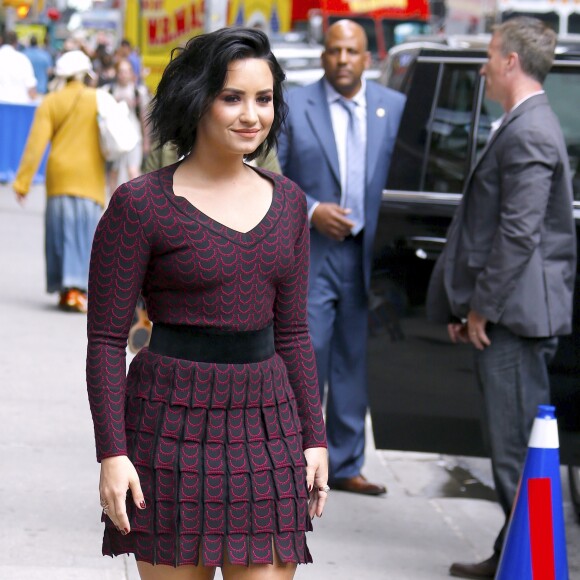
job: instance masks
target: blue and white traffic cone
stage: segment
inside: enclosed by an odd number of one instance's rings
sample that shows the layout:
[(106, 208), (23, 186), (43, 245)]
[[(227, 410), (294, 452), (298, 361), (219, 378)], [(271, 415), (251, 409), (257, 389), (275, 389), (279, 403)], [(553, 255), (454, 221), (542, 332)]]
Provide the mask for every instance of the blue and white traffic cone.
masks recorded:
[(568, 570), (560, 472), (558, 432), (554, 406), (540, 405), (532, 428), (524, 470), (521, 477), (495, 580), (569, 580)]

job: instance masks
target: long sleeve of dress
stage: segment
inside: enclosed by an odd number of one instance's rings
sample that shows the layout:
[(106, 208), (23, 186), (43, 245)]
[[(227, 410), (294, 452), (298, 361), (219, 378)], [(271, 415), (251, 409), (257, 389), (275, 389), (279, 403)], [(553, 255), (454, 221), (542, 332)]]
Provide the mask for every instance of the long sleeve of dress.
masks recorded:
[(149, 258), (150, 248), (135, 206), (135, 192), (122, 185), (113, 196), (109, 205), (98, 226), (94, 239), (91, 258), (89, 280), (89, 302), (87, 327), (88, 343), (86, 369), (87, 387), (94, 428), (98, 461), (107, 457), (126, 454), (126, 442), (124, 420), (124, 412), (126, 385), (126, 344), (135, 306), (141, 289)]
[(309, 257), (309, 234), (305, 196), (301, 195), (299, 208), (300, 218), (300, 233), (295, 245), (294, 256), (295, 262), (291, 273), (278, 285), (274, 309), (275, 336), (276, 350), (286, 364), (290, 384), (295, 394), (302, 431), (304, 449), (315, 447), (327, 447), (326, 437), (319, 392), (315, 357), (308, 330), (307, 315), (307, 300)]

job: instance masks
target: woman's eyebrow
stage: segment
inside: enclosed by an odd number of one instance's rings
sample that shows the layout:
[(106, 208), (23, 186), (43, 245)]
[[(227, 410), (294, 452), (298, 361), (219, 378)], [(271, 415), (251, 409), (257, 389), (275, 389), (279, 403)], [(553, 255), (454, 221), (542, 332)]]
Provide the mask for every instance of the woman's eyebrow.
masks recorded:
[[(246, 93), (244, 90), (235, 88), (236, 87), (224, 87), (221, 92), (228, 92), (242, 95)], [(273, 89), (271, 88), (266, 88), (268, 89), (263, 89), (257, 92), (258, 95), (273, 93)]]

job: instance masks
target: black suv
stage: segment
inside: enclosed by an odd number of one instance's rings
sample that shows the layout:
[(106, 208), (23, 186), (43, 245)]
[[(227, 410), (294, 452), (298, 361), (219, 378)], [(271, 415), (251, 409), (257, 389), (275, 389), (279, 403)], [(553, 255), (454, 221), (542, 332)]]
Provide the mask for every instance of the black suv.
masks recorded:
[[(502, 114), (499, 105), (485, 98), (484, 81), (478, 71), (487, 58), (484, 50), (467, 50), (445, 47), (427, 49), (409, 45), (396, 48), (389, 65), (388, 85), (406, 94), (407, 102), (393, 156), (387, 189), (383, 193), (375, 251), (370, 322), (369, 367), (371, 411), (377, 448), (422, 451), (462, 455), (486, 455), (480, 427), (481, 400), (472, 372), (472, 346), (451, 344), (444, 326), (429, 323), (425, 317), (425, 297), (431, 270), (445, 243), (446, 230), (459, 203), (466, 177), (487, 140), (492, 122)], [(580, 517), (580, 422), (580, 311), (574, 317), (574, 335), (561, 339), (557, 355), (551, 367), (553, 403), (556, 407), (560, 432), (561, 462), (569, 465), (572, 496)], [(580, 217), (580, 62), (571, 56), (559, 55), (545, 83), (548, 98), (561, 123), (568, 149), (574, 182), (575, 214), (578, 225)]]

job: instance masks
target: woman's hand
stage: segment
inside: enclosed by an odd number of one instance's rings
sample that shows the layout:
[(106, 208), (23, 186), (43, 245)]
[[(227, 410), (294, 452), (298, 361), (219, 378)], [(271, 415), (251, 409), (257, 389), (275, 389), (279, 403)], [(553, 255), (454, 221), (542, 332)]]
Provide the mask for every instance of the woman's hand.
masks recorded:
[(307, 484), (309, 492), (309, 514), (312, 519), (314, 515), (321, 517), (328, 495), (327, 485), (328, 481), (328, 455), (327, 448), (309, 448), (304, 451), (307, 464)]
[(103, 459), (101, 465), (100, 482), (99, 486), (101, 505), (105, 514), (109, 517), (118, 530), (124, 535), (130, 533), (130, 526), (126, 510), (126, 502), (127, 490), (131, 490), (134, 503), (140, 509), (145, 509), (146, 506), (137, 471), (127, 456), (116, 456)]

